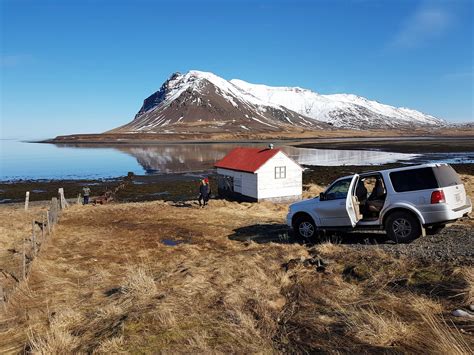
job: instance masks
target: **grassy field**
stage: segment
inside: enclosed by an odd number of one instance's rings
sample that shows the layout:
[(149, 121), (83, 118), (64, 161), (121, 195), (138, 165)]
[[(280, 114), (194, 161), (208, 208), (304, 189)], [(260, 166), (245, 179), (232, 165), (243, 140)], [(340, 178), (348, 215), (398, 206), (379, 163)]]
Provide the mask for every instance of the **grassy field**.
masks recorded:
[[(49, 206), (46, 202), (35, 202), (30, 204), (28, 211), (24, 211), (24, 205), (4, 205), (0, 207), (0, 281), (0, 285), (3, 292), (7, 295), (16, 285), (19, 279), (21, 279), (23, 270), (23, 257), (24, 243), (28, 243), (28, 248), (31, 248), (32, 221), (43, 222), (43, 219)], [(38, 238), (41, 234), (39, 227), (35, 226), (35, 233), (38, 233)]]
[[(291, 242), (283, 225), (287, 206), (268, 203), (253, 204), (213, 200), (208, 208), (201, 209), (193, 202), (165, 202), (161, 201), (93, 206), (73, 205), (63, 214), (54, 234), (34, 261), (28, 279), (19, 283), (2, 312), (0, 326), (0, 352), (32, 351), (42, 353), (97, 352), (167, 352), (171, 353), (208, 352), (260, 353), (289, 352), (338, 352), (349, 353), (372, 352), (396, 353), (403, 352), (469, 354), (474, 348), (474, 327), (471, 321), (450, 316), (450, 312), (460, 306), (474, 303), (474, 267), (451, 264), (426, 263), (412, 258), (394, 256), (375, 247), (368, 250), (354, 250), (349, 246), (325, 243), (310, 247)], [(32, 215), (26, 215), (20, 206), (12, 208), (3, 206), (0, 210), (2, 225), (2, 249), (14, 249), (23, 235), (29, 231)], [(472, 198), (474, 177), (465, 175), (463, 179)], [(321, 186), (307, 186), (307, 196), (319, 193)], [(40, 213), (46, 206), (35, 206), (31, 213)]]

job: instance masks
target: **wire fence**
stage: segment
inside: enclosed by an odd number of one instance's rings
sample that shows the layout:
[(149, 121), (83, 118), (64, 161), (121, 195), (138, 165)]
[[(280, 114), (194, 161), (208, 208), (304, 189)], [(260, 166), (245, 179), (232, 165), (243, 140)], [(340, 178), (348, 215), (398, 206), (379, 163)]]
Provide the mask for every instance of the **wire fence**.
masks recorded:
[[(64, 197), (64, 192), (62, 188), (58, 192), (58, 197), (53, 197), (47, 210), (43, 213), (31, 220), (31, 233), (28, 235), (23, 237), (22, 246), (20, 243), (21, 263), (18, 277), (14, 277), (18, 284), (21, 280), (26, 280), (30, 272), (32, 264), (42, 248), (53, 235), (56, 224), (59, 222), (62, 210), (68, 207), (68, 203)], [(0, 283), (0, 304), (6, 302), (7, 298), (7, 290)], [(25, 201), (25, 211), (28, 211), (29, 203), (29, 194), (27, 191)], [(11, 293), (15, 287), (13, 289), (9, 289), (8, 293)], [(13, 277), (13, 273), (9, 275)]]
[(31, 264), (38, 254), (41, 248), (53, 233), (55, 225), (58, 223), (61, 212), (62, 209), (67, 207), (67, 203), (64, 198), (64, 193), (60, 188), (59, 198), (53, 197), (51, 201), (51, 204), (47, 211), (39, 219), (33, 219), (31, 223), (31, 235), (25, 237), (23, 240), (22, 272), (22, 279), (26, 279), (29, 273)]

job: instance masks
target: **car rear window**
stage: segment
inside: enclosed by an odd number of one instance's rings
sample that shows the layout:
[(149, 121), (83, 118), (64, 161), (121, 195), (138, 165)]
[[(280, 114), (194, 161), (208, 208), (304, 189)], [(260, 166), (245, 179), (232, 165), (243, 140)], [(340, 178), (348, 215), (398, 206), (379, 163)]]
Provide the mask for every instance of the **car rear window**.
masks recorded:
[(421, 190), (438, 188), (438, 183), (432, 168), (426, 167), (427, 168), (414, 169), (392, 172), (390, 174), (390, 179), (394, 188), (395, 192), (403, 192)]
[(459, 176), (456, 172), (451, 166), (447, 165), (444, 165), (433, 168), (434, 172), (439, 185), (439, 187), (446, 187), (463, 184)]

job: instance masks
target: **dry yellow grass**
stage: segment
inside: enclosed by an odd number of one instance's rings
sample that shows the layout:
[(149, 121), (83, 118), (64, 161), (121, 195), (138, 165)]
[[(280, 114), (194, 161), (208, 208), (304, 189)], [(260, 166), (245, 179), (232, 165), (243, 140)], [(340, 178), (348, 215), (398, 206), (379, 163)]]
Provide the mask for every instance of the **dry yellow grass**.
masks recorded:
[[(22, 275), (23, 257), (23, 248), (31, 248), (32, 222), (35, 221), (42, 222), (48, 207), (48, 202), (35, 202), (30, 204), (29, 208), (26, 212), (23, 204), (5, 205), (0, 205), (0, 286), (2, 286), (4, 294), (7, 298), (9, 294), (16, 285), (17, 281), (21, 279)], [(37, 238), (41, 237), (40, 229), (35, 225), (35, 233), (37, 233)]]
[(319, 194), (325, 190), (325, 186), (323, 186), (316, 184), (308, 184), (304, 186), (303, 193), (303, 198), (308, 199), (306, 198), (311, 198), (319, 196)]
[(30, 203), (28, 211), (24, 211), (24, 204), (0, 204), (0, 234), (3, 238), (0, 238), (0, 250), (5, 250), (18, 247), (19, 243), (23, 237), (27, 237), (31, 235), (32, 223), (33, 220), (41, 221), (49, 207), (48, 202), (38, 202)]
[[(64, 213), (54, 235), (34, 262), (28, 280), (19, 284), (0, 319), (0, 352), (18, 352), (25, 348), (40, 353), (73, 352), (119, 353), (140, 352), (236, 352), (240, 353), (307, 352), (382, 352), (465, 353), (473, 352), (472, 328), (463, 323), (452, 323), (449, 314), (453, 307), (473, 299), (473, 268), (451, 269), (440, 265), (422, 266), (441, 276), (430, 284), (417, 281), (413, 271), (421, 267), (416, 261), (403, 258), (394, 258), (377, 249), (356, 251), (341, 245), (325, 243), (309, 249), (299, 244), (252, 243), (252, 235), (264, 229), (279, 230), (288, 206), (269, 203), (258, 204), (212, 201), (208, 209), (200, 209), (193, 203), (174, 204), (156, 201), (147, 203), (136, 203), (101, 206), (73, 206)], [(306, 261), (321, 257), (328, 265), (320, 271)], [(180, 241), (176, 246), (165, 246), (164, 240)], [(16, 214), (19, 229), (22, 215)]]

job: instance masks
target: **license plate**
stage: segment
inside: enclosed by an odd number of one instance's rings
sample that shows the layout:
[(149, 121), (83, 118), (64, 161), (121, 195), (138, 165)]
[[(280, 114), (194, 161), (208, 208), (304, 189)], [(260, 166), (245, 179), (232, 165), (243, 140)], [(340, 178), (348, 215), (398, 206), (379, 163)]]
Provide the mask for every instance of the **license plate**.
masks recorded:
[(455, 196), (456, 202), (460, 202), (461, 200), (461, 194), (455, 194)]

